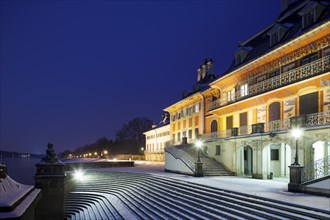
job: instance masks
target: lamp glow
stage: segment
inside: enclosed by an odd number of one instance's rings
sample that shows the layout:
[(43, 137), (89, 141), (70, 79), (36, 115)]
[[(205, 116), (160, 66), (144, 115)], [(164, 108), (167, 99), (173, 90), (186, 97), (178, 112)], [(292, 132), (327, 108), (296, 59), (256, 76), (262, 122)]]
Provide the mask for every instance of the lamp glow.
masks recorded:
[(301, 136), (302, 132), (302, 130), (297, 128), (295, 129), (293, 129), (292, 132), (293, 137), (298, 138)]
[(80, 181), (83, 180), (84, 176), (84, 172), (81, 170), (75, 170), (74, 174), (73, 174), (75, 179)]
[(198, 140), (197, 140), (195, 145), (196, 145), (197, 148), (200, 148), (202, 145), (203, 144), (202, 141)]

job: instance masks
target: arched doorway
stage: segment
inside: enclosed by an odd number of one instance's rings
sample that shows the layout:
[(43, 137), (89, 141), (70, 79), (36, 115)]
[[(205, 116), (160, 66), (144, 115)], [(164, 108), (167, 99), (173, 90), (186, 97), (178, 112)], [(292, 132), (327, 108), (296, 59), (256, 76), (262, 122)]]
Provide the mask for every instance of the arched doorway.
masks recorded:
[(244, 156), (243, 158), (244, 162), (243, 164), (244, 166), (244, 175), (251, 176), (252, 176), (253, 159), (253, 154), (252, 156), (253, 151), (251, 147), (247, 145), (248, 146), (244, 146), (244, 154), (243, 152)]
[(217, 137), (218, 125), (217, 121), (215, 120), (214, 119), (211, 123), (211, 136), (213, 137)]
[(263, 148), (263, 174), (264, 178), (269, 178), (271, 177), (270, 173), (272, 173), (273, 177), (288, 177), (289, 175), (289, 166), (292, 162), (291, 153), (291, 147), (287, 144), (282, 142), (278, 142), (276, 143), (271, 143), (267, 145)]

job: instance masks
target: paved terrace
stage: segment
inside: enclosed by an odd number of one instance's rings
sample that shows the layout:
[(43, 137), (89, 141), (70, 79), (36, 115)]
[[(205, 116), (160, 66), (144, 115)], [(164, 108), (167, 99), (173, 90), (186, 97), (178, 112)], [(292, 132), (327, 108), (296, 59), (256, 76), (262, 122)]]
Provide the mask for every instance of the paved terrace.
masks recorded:
[(109, 168), (97, 169), (100, 170), (123, 172), (131, 172), (155, 174), (169, 177), (198, 184), (200, 184), (227, 190), (249, 194), (282, 201), (326, 210), (330, 211), (330, 198), (326, 197), (312, 195), (301, 193), (293, 193), (287, 191), (289, 179), (287, 178), (275, 178), (272, 180), (266, 180), (254, 179), (247, 177), (195, 177), (172, 173), (164, 172), (164, 162), (135, 161), (135, 167), (115, 168)]

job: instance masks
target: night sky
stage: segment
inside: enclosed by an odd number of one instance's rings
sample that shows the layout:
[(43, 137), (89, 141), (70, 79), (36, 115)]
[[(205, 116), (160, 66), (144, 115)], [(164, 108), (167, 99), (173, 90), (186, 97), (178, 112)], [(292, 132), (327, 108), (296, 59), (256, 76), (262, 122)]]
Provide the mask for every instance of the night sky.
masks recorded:
[(44, 153), (48, 142), (53, 143), (56, 152), (95, 142), (100, 136), (114, 139), (116, 131), (133, 118), (146, 116), (157, 123), (161, 118), (162, 110), (180, 99), (183, 91), (192, 87), (197, 78), (197, 69), (205, 57), (212, 57), (215, 62), (215, 74), (219, 75), (227, 69), (231, 63), (239, 41), (244, 41), (272, 23), (280, 13), (280, 0), (174, 1), (11, 1), (0, 1), (0, 86), (0, 150), (5, 150), (35, 153)]

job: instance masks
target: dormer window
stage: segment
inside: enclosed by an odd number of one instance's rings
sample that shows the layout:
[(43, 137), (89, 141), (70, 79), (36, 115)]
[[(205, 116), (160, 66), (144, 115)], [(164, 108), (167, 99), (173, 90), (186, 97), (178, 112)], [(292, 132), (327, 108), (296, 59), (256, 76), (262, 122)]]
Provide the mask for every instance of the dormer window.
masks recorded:
[(306, 28), (314, 24), (321, 14), (322, 12), (325, 8), (326, 7), (318, 2), (311, 2), (305, 6), (298, 14), (302, 17), (302, 28)]
[(303, 16), (303, 23), (304, 21), (303, 26), (304, 28), (309, 26), (313, 24), (315, 21), (314, 16), (315, 18), (314, 10), (311, 10)]
[(278, 32), (276, 32), (272, 34), (271, 37), (271, 46), (272, 46), (276, 45), (279, 41), (279, 36)]
[(240, 64), (245, 60), (249, 53), (253, 48), (251, 47), (240, 47), (236, 53), (235, 54), (235, 64), (236, 66)]
[(269, 34), (270, 43), (270, 47), (272, 47), (278, 44), (282, 39), (289, 29), (294, 24), (287, 23), (283, 24), (277, 23), (279, 24), (274, 25), (274, 27), (270, 29), (267, 33), (268, 36)]

